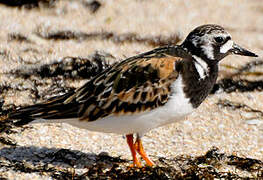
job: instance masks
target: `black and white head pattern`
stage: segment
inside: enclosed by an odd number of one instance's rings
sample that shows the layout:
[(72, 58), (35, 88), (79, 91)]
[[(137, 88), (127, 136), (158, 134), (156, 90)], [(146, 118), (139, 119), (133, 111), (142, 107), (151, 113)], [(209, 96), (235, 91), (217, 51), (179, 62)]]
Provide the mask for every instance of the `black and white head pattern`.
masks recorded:
[(204, 60), (215, 61), (219, 61), (229, 54), (229, 50), (233, 47), (233, 42), (229, 33), (224, 30), (225, 29), (218, 25), (208, 24), (210, 25), (206, 25), (200, 26), (193, 30), (187, 37), (183, 44), (192, 54)]
[(229, 33), (224, 30), (221, 26), (209, 24), (210, 25), (206, 25), (200, 26), (195, 29), (191, 32), (189, 34), (186, 39), (183, 43), (182, 46), (184, 47), (191, 53), (194, 60), (194, 64), (197, 71), (200, 77), (199, 79), (204, 79), (209, 73), (209, 64), (212, 64), (217, 63), (222, 59), (229, 54), (231, 49), (232, 49), (234, 43), (231, 39), (231, 37)]

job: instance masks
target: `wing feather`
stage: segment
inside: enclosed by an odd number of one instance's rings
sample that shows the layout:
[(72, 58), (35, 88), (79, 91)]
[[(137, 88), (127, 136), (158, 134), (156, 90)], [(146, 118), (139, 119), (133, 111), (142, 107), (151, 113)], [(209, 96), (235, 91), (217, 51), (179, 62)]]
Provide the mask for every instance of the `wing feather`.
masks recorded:
[[(95, 81), (95, 83), (89, 82), (77, 92), (75, 98), (80, 102), (85, 102), (79, 112), (80, 120), (93, 121), (111, 114), (119, 115), (139, 113), (145, 111), (149, 111), (165, 104), (168, 100), (171, 90), (170, 86), (178, 78), (178, 73), (175, 69), (175, 64), (183, 58), (164, 56), (162, 57), (153, 57), (149, 58), (147, 57), (135, 59), (126, 64), (123, 64), (121, 68), (117, 66), (115, 71), (103, 74), (98, 78), (102, 81)], [(87, 93), (87, 90), (84, 90), (86, 86), (93, 86), (95, 90), (91, 93)], [(92, 96), (95, 97), (91, 99), (87, 96)], [(96, 107), (95, 109), (89, 107), (89, 106)]]
[(129, 58), (105, 70), (89, 81), (83, 86), (73, 92), (54, 98), (49, 101), (20, 109), (14, 113), (11, 113), (9, 117), (14, 118), (23, 118), (27, 117), (32, 119), (36, 118), (55, 119), (78, 118), (84, 121), (93, 121), (113, 114), (116, 115), (133, 114), (151, 110), (164, 105), (168, 101), (171, 90), (171, 84), (177, 79), (178, 75), (176, 64), (188, 56), (183, 49), (173, 46), (171, 47), (156, 48), (152, 51)]

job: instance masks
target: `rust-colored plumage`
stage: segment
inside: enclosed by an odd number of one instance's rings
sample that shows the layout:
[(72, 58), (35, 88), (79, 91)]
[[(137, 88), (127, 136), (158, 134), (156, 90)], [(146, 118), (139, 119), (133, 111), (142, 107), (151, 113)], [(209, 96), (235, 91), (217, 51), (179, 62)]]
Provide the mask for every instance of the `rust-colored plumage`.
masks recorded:
[[(78, 118), (82, 121), (94, 121), (107, 116), (114, 114), (114, 115), (133, 114), (152, 110), (167, 103), (171, 89), (171, 83), (175, 81), (178, 76), (178, 73), (175, 68), (177, 63), (182, 60), (185, 54), (184, 50), (174, 46), (169, 46), (156, 49), (152, 51), (129, 58), (105, 70), (92, 79), (79, 89), (61, 96), (53, 98), (46, 102), (32, 106), (23, 108), (12, 114), (9, 117), (16, 118), (23, 116), (26, 118), (62, 119), (69, 118)], [(177, 56), (181, 54), (182, 57)]]
[(177, 78), (178, 74), (175, 70), (175, 63), (182, 59), (177, 57), (167, 57), (166, 53), (156, 55), (155, 57), (154, 54), (135, 57), (113, 67), (109, 70), (101, 74), (93, 81), (88, 82), (85, 86), (77, 90), (75, 94), (66, 100), (67, 103), (77, 100), (79, 102), (84, 102), (80, 109), (79, 114), (80, 120), (93, 121), (111, 114), (120, 115), (127, 114), (131, 114), (148, 111), (163, 105), (168, 101), (169, 94), (171, 90), (170, 87), (171, 83)]

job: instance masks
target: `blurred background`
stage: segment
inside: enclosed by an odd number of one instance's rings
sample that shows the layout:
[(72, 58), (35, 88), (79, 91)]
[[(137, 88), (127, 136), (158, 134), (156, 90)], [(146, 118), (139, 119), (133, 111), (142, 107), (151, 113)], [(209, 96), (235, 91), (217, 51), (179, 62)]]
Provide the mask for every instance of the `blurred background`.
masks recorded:
[[(243, 0), (239, 1), (211, 0), (182, 1), (178, 0), (45, 0), (0, 0), (0, 115), (6, 115), (8, 111), (20, 106), (37, 103), (55, 95), (61, 94), (79, 87), (95, 74), (85, 74), (87, 69), (91, 69), (95, 73), (109, 66), (113, 63), (160, 46), (180, 43), (192, 29), (203, 24), (220, 24), (232, 35), (233, 41), (259, 55), (259, 58), (254, 58), (235, 56), (229, 56), (221, 62), (219, 80), (211, 95), (200, 107), (197, 111), (187, 117), (185, 121), (156, 129), (146, 134), (144, 138), (146, 151), (157, 161), (159, 157), (175, 158), (179, 155), (199, 156), (204, 154), (215, 145), (224, 153), (237, 155), (242, 157), (263, 160), (263, 72), (262, 67), (263, 43), (263, 0)], [(31, 154), (41, 154), (40, 158), (34, 155), (35, 164), (43, 163), (41, 159), (48, 155), (47, 151), (56, 152), (62, 148), (97, 154), (107, 152), (109, 156), (130, 159), (130, 153), (123, 138), (117, 135), (105, 134), (78, 129), (65, 124), (54, 124), (42, 125), (36, 124), (27, 126), (28, 128), (16, 130), (16, 133), (5, 132), (1, 134), (1, 138), (10, 140), (11, 144), (0, 145), (0, 158), (9, 159), (15, 162), (25, 161), (30, 162)], [(15, 174), (22, 178), (28, 177), (28, 173), (12, 170), (7, 170), (0, 167), (0, 174), (4, 173), (3, 177), (13, 178)], [(29, 149), (22, 152), (26, 158), (19, 159), (17, 154), (21, 153), (21, 149), (16, 149), (12, 143)], [(235, 168), (224, 166), (223, 171), (237, 172)], [(253, 175), (241, 172), (240, 177), (253, 177)], [(36, 172), (33, 176), (37, 179), (45, 177)], [(49, 148), (43, 150), (39, 147)]]
[[(142, 41), (124, 41), (120, 44), (113, 38), (102, 38), (103, 35), (96, 37), (68, 37), (63, 41), (58, 36), (58, 40), (43, 38), (49, 33), (55, 33), (63, 31), (68, 31), (74, 33), (82, 33), (90, 35), (96, 33), (112, 33), (117, 36), (129, 33), (134, 33), (135, 37), (147, 38), (163, 36), (166, 37), (175, 37), (178, 35), (182, 41), (192, 29), (200, 25), (210, 23), (222, 25), (230, 32), (235, 40), (247, 48), (252, 49), (260, 55), (262, 54), (262, 42), (263, 4), (260, 0), (247, 1), (243, 0), (239, 2), (233, 1), (224, 1), (206, 0), (189, 2), (172, 0), (163, 1), (155, 0), (150, 1), (144, 0), (127, 1), (109, 0), (102, 1), (82, 0), (18, 0), (6, 1), (2, 0), (2, 5), (0, 7), (0, 27), (1, 51), (7, 51), (26, 60), (33, 56), (46, 61), (64, 56), (86, 56), (97, 50), (102, 50), (112, 54), (118, 58), (124, 58), (151, 49), (159, 44), (150, 45)], [(18, 34), (26, 37), (28, 41), (12, 41), (11, 34)], [(24, 52), (25, 48), (31, 48), (34, 50)], [(230, 61), (237, 58), (231, 58), (225, 61)], [(5, 7), (4, 2), (9, 5)], [(31, 54), (28, 58), (27, 54)], [(2, 66), (3, 58), (1, 61)]]

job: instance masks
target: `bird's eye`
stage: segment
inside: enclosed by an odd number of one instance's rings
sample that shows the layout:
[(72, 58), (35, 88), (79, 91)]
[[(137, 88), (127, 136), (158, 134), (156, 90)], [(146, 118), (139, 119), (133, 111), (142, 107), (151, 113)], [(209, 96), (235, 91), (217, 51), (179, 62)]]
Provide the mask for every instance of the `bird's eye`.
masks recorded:
[(222, 43), (224, 42), (224, 38), (222, 37), (216, 37), (214, 38), (216, 42), (221, 44)]

